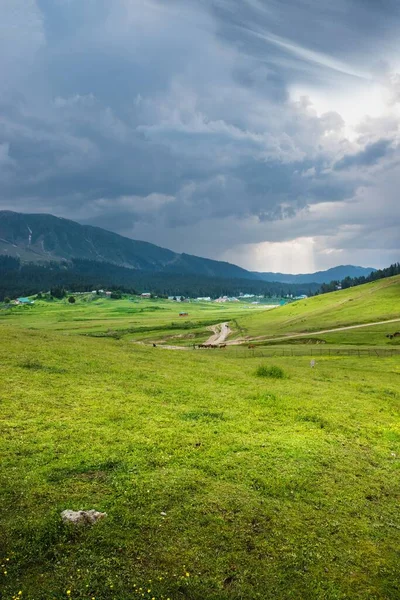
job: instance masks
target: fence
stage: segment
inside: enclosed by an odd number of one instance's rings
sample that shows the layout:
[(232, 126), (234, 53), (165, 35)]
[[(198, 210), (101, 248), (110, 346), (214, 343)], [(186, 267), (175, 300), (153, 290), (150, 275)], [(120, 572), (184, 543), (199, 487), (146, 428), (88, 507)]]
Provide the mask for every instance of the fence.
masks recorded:
[(353, 356), (364, 357), (362, 356), (385, 357), (400, 356), (400, 348), (286, 348), (260, 348), (250, 349), (235, 349), (235, 354), (237, 358), (279, 357), (300, 356), (314, 357), (327, 356)]

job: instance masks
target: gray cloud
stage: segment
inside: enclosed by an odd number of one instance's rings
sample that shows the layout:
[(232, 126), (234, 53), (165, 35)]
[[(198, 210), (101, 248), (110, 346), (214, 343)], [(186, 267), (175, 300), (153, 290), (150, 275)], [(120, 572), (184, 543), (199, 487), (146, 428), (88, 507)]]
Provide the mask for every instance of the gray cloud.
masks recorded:
[[(335, 2), (308, 0), (269, 1), (175, 0), (165, 3), (158, 0), (3, 0), (0, 42), (0, 67), (5, 76), (0, 87), (0, 207), (34, 211), (47, 211), (189, 252), (224, 258), (242, 256), (242, 263), (251, 266), (251, 243), (282, 242), (304, 236), (325, 239), (334, 251), (339, 243), (344, 252), (359, 240), (358, 231), (366, 231), (366, 206), (379, 202), (381, 215), (389, 215), (391, 190), (386, 181), (397, 187), (399, 119), (394, 109), (397, 101), (399, 76), (390, 72), (390, 59), (400, 25), (399, 5), (389, 0), (383, 6), (373, 2), (342, 0)], [(319, 109), (312, 93), (334, 92), (351, 100), (351, 90), (368, 90), (374, 81), (388, 91), (387, 107), (381, 116), (361, 116), (349, 136), (348, 125), (339, 108)], [(367, 245), (383, 249), (374, 264), (381, 264), (387, 257), (382, 239), (383, 225), (372, 216)], [(336, 207), (340, 220), (332, 231), (332, 212), (313, 213), (308, 208), (321, 205)], [(348, 217), (340, 206), (356, 206), (350, 234), (340, 235)], [(293, 95), (296, 85), (309, 91), (307, 97)], [(321, 241), (320, 247), (322, 264), (326, 259)], [(385, 69), (375, 67), (380, 58)], [(400, 243), (390, 234), (396, 249)]]
[(369, 167), (374, 165), (383, 158), (388, 156), (394, 152), (391, 140), (382, 139), (368, 145), (362, 150), (357, 153), (349, 155), (346, 155), (333, 165), (335, 170), (348, 169), (354, 167)]

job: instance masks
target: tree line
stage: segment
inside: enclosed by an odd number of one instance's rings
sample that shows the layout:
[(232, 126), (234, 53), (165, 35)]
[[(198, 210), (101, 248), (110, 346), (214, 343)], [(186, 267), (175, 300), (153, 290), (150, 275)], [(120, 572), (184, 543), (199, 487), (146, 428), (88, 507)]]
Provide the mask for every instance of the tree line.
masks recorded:
[(319, 284), (287, 284), (246, 279), (224, 278), (215, 278), (192, 274), (182, 274), (142, 271), (119, 266), (113, 264), (82, 259), (59, 262), (50, 262), (46, 264), (23, 263), (17, 258), (9, 256), (0, 256), (0, 301), (7, 297), (15, 298), (21, 295), (27, 296), (50, 290), (63, 289), (71, 292), (107, 289), (111, 291), (135, 294), (136, 293), (149, 292), (159, 296), (173, 296), (180, 295), (191, 298), (208, 296), (215, 298), (222, 296), (238, 296), (241, 292), (272, 297), (283, 297), (287, 295), (312, 295), (319, 290)]

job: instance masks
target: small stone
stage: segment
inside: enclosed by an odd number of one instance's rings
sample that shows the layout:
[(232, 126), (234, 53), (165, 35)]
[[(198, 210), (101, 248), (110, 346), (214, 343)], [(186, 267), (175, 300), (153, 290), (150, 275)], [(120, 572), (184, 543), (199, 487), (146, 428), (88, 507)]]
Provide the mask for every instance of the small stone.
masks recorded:
[(61, 512), (61, 517), (64, 523), (70, 522), (76, 525), (85, 524), (93, 524), (97, 522), (97, 521), (106, 517), (108, 513), (99, 512), (93, 509), (86, 511), (82, 510), (78, 511), (68, 509)]
[(167, 514), (168, 513), (164, 512), (159, 513), (162, 515), (160, 516), (167, 516)]

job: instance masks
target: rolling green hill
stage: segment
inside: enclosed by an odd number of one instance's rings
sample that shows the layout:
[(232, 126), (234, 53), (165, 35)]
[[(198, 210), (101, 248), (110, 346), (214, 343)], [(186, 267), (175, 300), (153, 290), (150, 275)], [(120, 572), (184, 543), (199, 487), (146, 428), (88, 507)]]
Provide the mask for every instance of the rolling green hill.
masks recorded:
[(237, 322), (241, 331), (240, 336), (257, 337), (276, 337), (299, 333), (310, 333), (326, 329), (337, 328), (359, 324), (390, 320), (400, 317), (400, 276), (396, 276), (352, 288), (297, 301), (270, 311), (254, 313), (241, 317)]

